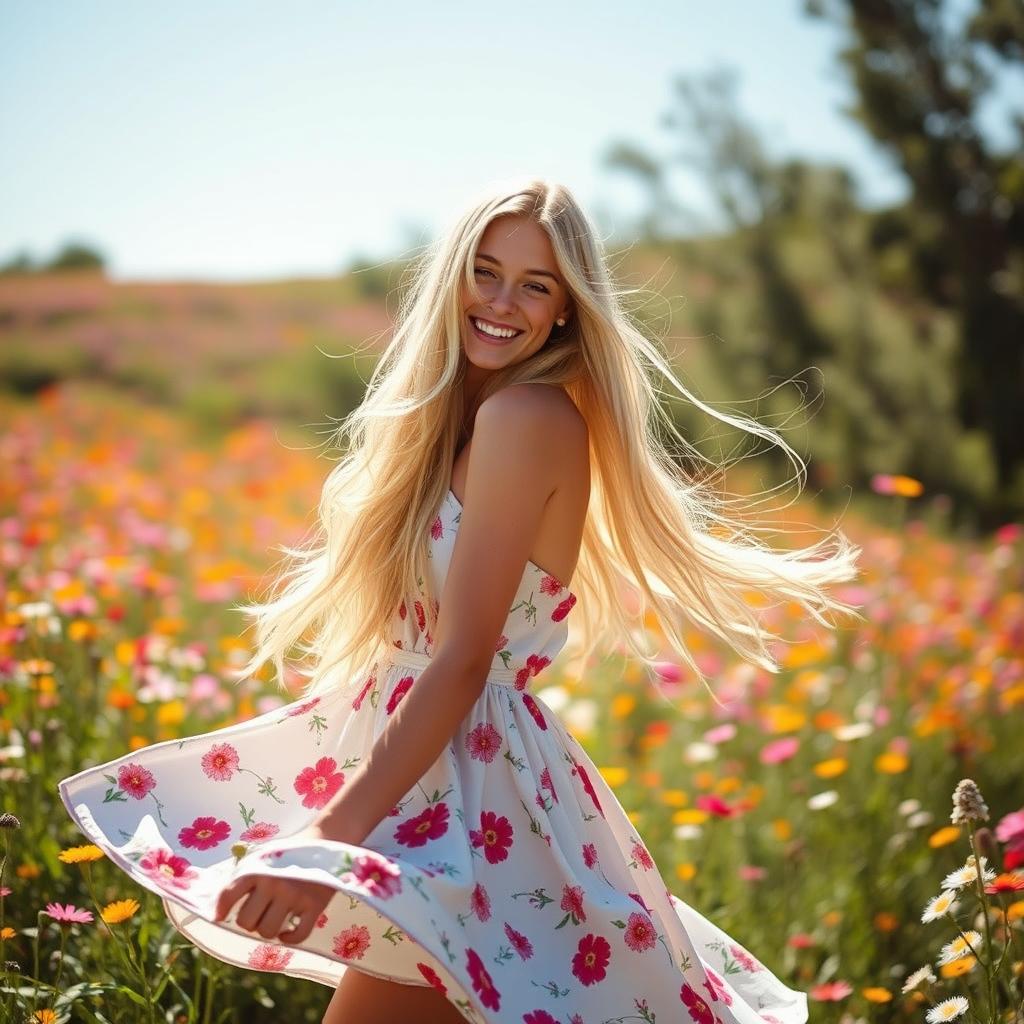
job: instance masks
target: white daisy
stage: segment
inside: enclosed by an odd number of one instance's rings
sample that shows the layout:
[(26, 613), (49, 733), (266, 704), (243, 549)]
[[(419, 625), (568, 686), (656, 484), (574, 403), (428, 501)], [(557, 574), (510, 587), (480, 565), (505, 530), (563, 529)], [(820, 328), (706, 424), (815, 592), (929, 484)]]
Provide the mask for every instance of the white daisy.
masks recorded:
[(912, 828), (919, 828), (931, 824), (933, 820), (933, 814), (925, 809), (911, 814), (907, 818), (907, 825)]
[(909, 798), (902, 801), (898, 806), (898, 812), (905, 817), (915, 813), (921, 809), (920, 801), (914, 798)]
[(923, 924), (938, 919), (947, 913), (954, 913), (957, 908), (955, 890), (944, 890), (940, 895), (931, 899), (927, 905), (921, 919)]
[(941, 966), (975, 953), (980, 949), (981, 935), (978, 931), (968, 930), (951, 942), (943, 946), (937, 964)]
[(968, 1000), (961, 996), (954, 996), (937, 1004), (926, 1012), (926, 1021), (930, 1024), (952, 1020), (961, 1015), (966, 1011), (969, 1005)]
[[(978, 870), (973, 854), (963, 866), (947, 875), (942, 884), (942, 888), (946, 890), (958, 890), (964, 886), (974, 884), (978, 877)], [(981, 860), (982, 877), (985, 885), (996, 878), (996, 873), (987, 867), (987, 859), (982, 855)]]
[(902, 993), (906, 994), (914, 989), (923, 982), (936, 983), (937, 979), (930, 965), (926, 964), (908, 976), (903, 985), (902, 989)]
[(834, 790), (829, 790), (814, 795), (809, 798), (807, 802), (808, 809), (817, 810), (826, 808), (836, 803), (839, 798), (838, 792)]
[(833, 734), (835, 738), (841, 741), (849, 741), (866, 737), (870, 735), (874, 730), (874, 726), (868, 722), (858, 722), (837, 727), (833, 729)]

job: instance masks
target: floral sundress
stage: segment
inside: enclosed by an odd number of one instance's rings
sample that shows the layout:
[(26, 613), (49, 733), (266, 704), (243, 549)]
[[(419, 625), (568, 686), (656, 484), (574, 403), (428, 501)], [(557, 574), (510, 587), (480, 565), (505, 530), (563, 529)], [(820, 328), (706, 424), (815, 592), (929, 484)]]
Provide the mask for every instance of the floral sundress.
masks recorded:
[[(299, 843), (288, 839), (311, 822), (364, 757), (432, 655), (420, 600), (405, 601), (393, 616), (393, 649), (374, 665), (355, 697), (332, 694), (299, 701), (227, 728), (149, 746), (60, 781), (60, 798), (83, 833), (139, 884), (159, 895), (170, 921), (194, 944), (227, 963), (337, 986), (349, 965), (383, 979), (439, 989), (467, 1021), (491, 1024), (677, 1024), (804, 1024), (808, 1019), (807, 996), (788, 987), (737, 941), (670, 892), (641, 837), (588, 755), (533, 689), (565, 643), (575, 595), (552, 575), (530, 561), (511, 605), (484, 689), (442, 755), (359, 846), (339, 842)], [(235, 924), (239, 900), (223, 922), (212, 923), (217, 893), (239, 873), (305, 878), (338, 889), (308, 938), (299, 945), (270, 941)], [(430, 530), (430, 565), (436, 594), (441, 594), (463, 508), (449, 489)], [(231, 851), (237, 843), (248, 845), (240, 860)]]

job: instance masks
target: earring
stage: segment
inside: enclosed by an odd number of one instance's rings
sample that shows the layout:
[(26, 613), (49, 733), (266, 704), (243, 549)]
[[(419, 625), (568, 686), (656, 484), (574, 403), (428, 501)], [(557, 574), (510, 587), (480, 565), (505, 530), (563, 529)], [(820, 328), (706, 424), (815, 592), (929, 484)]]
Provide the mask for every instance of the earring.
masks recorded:
[(560, 326), (564, 326), (566, 321), (565, 320), (565, 319), (560, 317), (556, 321), (559, 327)]

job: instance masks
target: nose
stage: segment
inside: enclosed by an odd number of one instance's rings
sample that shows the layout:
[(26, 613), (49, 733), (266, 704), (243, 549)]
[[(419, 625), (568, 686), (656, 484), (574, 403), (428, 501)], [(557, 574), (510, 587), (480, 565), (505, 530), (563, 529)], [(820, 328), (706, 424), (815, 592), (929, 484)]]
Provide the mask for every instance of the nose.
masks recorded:
[(488, 297), (488, 303), (496, 312), (500, 311), (507, 312), (515, 309), (515, 304), (513, 296), (514, 282), (508, 282), (505, 286), (497, 285), (493, 288)]

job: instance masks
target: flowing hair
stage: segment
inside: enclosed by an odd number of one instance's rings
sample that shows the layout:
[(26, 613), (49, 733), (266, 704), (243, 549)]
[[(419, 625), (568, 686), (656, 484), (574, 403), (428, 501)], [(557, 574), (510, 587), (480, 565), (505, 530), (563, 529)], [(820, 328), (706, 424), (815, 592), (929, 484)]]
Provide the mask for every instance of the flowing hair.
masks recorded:
[[(427, 538), (450, 483), (464, 410), (463, 293), (480, 299), (474, 275), (477, 246), (490, 221), (505, 214), (531, 218), (547, 233), (575, 315), (531, 357), (490, 374), (475, 400), (475, 406), (504, 386), (539, 382), (565, 389), (590, 428), (591, 499), (571, 589), (577, 595), (572, 646), (584, 663), (598, 649), (628, 651), (649, 666), (637, 615), (627, 613), (622, 588), (633, 593), (644, 621), (653, 615), (673, 651), (708, 686), (683, 637), (688, 622), (716, 635), (746, 660), (777, 673), (768, 642), (778, 639), (762, 622), (764, 609), (780, 602), (795, 602), (821, 625), (834, 628), (826, 612), (859, 613), (825, 593), (826, 586), (854, 579), (860, 549), (837, 530), (808, 548), (777, 551), (755, 536), (760, 527), (746, 522), (752, 502), (720, 494), (713, 477), (723, 467), (707, 460), (684, 439), (662, 406), (646, 365), (653, 366), (693, 405), (723, 422), (780, 446), (804, 480), (802, 459), (776, 432), (751, 418), (717, 411), (701, 402), (677, 379), (655, 345), (635, 326), (609, 273), (602, 241), (567, 187), (536, 178), (491, 187), (412, 263), (412, 281), (401, 302), (393, 336), (372, 372), (362, 401), (336, 428), (340, 458), (325, 478), (313, 536), (301, 548), (278, 547), (291, 561), (272, 583), (273, 593), (268, 601), (235, 607), (255, 619), (258, 641), (241, 677), (272, 661), (283, 687), (286, 657), (295, 646), (309, 662), (295, 669), (308, 680), (303, 697), (356, 688), (392, 641), (393, 619), (422, 580), (426, 631), (435, 632), (438, 604), (429, 569)], [(680, 461), (660, 437), (659, 423), (678, 444)]]

